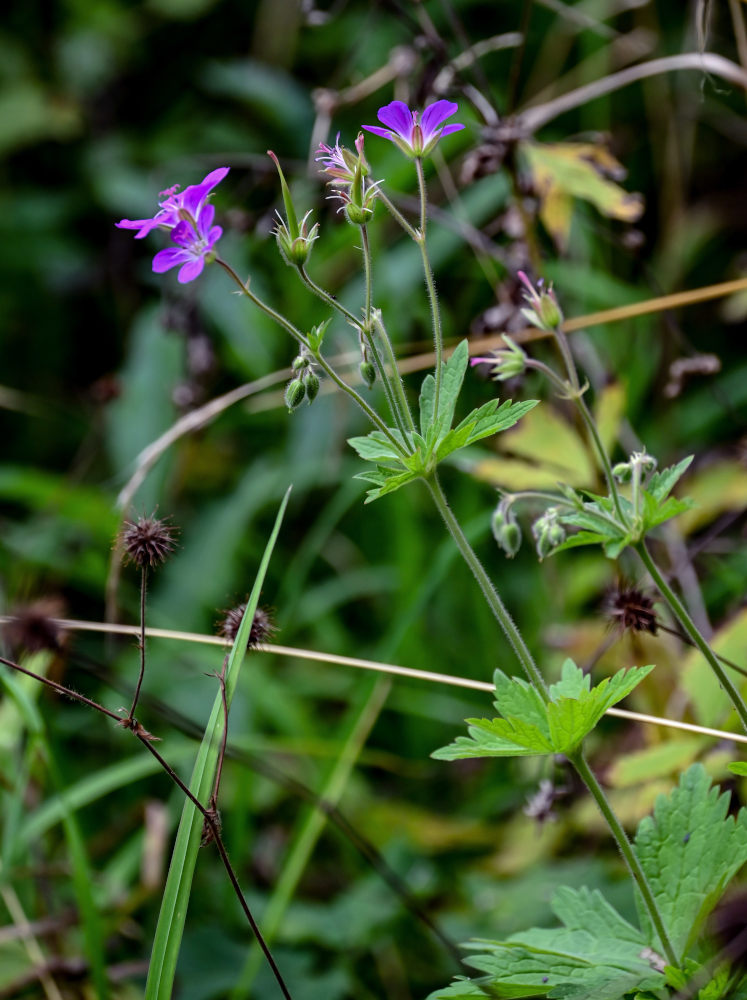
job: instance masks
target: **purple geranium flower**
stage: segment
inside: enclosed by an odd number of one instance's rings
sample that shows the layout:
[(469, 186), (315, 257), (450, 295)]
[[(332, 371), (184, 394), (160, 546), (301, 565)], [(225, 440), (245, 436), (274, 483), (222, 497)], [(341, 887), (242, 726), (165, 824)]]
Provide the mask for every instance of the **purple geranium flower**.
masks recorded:
[(213, 226), (214, 207), (206, 202), (210, 194), (229, 172), (229, 167), (221, 167), (210, 172), (200, 184), (189, 186), (179, 194), (179, 184), (160, 192), (159, 209), (151, 219), (123, 220), (116, 224), (117, 228), (138, 230), (135, 235), (135, 239), (143, 239), (153, 228), (161, 228), (171, 232), (172, 240), (178, 245), (159, 252), (153, 260), (153, 272), (160, 273), (181, 264), (178, 280), (183, 283), (193, 280), (202, 272), (206, 257), (213, 252), (214, 246), (223, 233), (219, 226)]
[(366, 130), (391, 140), (409, 157), (422, 157), (428, 155), (441, 137), (465, 128), (463, 124), (452, 124), (444, 126), (443, 122), (457, 112), (458, 104), (445, 100), (440, 100), (428, 106), (422, 113), (410, 110), (402, 101), (393, 101), (378, 110), (377, 117), (387, 128), (375, 126), (363, 126)]
[(176, 266), (181, 265), (178, 275), (178, 282), (186, 283), (196, 279), (202, 272), (206, 258), (213, 253), (215, 244), (222, 236), (222, 227), (213, 225), (215, 210), (213, 204), (205, 204), (194, 219), (179, 221), (171, 231), (171, 238), (177, 246), (164, 249), (158, 252), (153, 259), (152, 268), (155, 273), (162, 273)]

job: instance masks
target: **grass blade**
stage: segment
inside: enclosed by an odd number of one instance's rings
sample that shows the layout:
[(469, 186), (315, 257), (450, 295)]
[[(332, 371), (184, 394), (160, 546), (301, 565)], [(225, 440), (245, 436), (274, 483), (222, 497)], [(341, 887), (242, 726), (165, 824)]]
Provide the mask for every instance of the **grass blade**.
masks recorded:
[[(170, 1000), (188, 906), (191, 887), (203, 826), (203, 817), (191, 802), (185, 801), (173, 852), (155, 935), (144, 1000)], [(230, 706), (247, 646), (251, 626), (268, 565), (279, 531), (290, 494), (290, 487), (281, 504), (274, 527), (265, 549), (243, 619), (228, 660), (225, 682), (227, 702)], [(208, 802), (216, 770), (223, 725), (222, 699), (218, 693), (196, 760), (189, 789), (203, 804)]]

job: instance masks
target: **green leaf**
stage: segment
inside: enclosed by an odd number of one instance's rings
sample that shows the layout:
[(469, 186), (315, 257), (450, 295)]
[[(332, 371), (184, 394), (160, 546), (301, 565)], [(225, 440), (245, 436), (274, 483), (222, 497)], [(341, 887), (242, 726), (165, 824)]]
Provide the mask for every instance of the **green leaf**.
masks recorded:
[(552, 701), (547, 710), (552, 742), (556, 753), (569, 753), (578, 747), (587, 734), (592, 730), (610, 707), (628, 695), (652, 669), (652, 665), (621, 670), (611, 678), (605, 678), (593, 689), (589, 689), (590, 679), (570, 660), (566, 660), (563, 666), (563, 678), (560, 683), (552, 686), (550, 690)]
[(471, 942), (468, 947), (482, 952), (466, 961), (489, 976), (482, 984), (485, 994), (499, 997), (544, 996), (571, 998), (575, 1000), (621, 1000), (623, 995), (634, 989), (662, 989), (666, 981), (661, 973), (652, 968), (645, 951), (647, 942), (641, 932), (630, 924), (596, 891), (563, 887), (554, 894), (551, 907), (563, 926), (551, 929), (535, 928), (512, 936), (503, 942), (481, 941)]
[(365, 503), (369, 503), (381, 497), (397, 490), (402, 486), (418, 478), (418, 473), (409, 471), (396, 471), (385, 467), (379, 466), (377, 470), (366, 470), (357, 474), (353, 477), (375, 484), (376, 489), (367, 491)]
[(689, 467), (695, 457), (691, 455), (681, 461), (676, 465), (655, 473), (651, 476), (646, 486), (646, 492), (652, 496), (659, 503), (668, 496), (674, 486)]
[[(348, 443), (363, 459), (377, 463), (384, 462), (395, 464), (401, 467), (401, 456), (389, 438), (382, 431), (373, 431), (365, 436), (348, 439)], [(401, 433), (393, 429), (391, 433), (402, 443)]]
[(463, 420), (460, 424), (444, 437), (438, 446), (437, 453), (439, 460), (459, 448), (471, 445), (485, 438), (514, 426), (522, 417), (537, 405), (538, 400), (530, 400), (517, 403), (507, 400), (502, 403), (496, 398), (484, 404)]
[[(204, 818), (191, 801), (185, 800), (156, 928), (144, 1000), (170, 1000), (174, 987), (174, 977), (186, 918)], [(257, 603), (290, 494), (290, 488), (284, 496), (271, 534), (264, 551), (247, 606), (226, 666), (225, 697), (230, 706), (246, 651)], [(224, 720), (223, 700), (218, 692), (198, 754), (189, 787), (198, 800), (207, 804), (212, 790)]]
[(568, 754), (575, 750), (611, 706), (626, 697), (654, 667), (648, 666), (620, 671), (612, 677), (603, 679), (596, 687), (590, 689), (590, 678), (569, 659), (563, 664), (561, 681), (550, 688), (550, 700), (547, 704), (535, 688), (520, 678), (510, 678), (499, 671), (495, 672), (496, 699), (494, 703), (502, 718), (494, 719), (468, 719), (468, 737), (458, 737), (455, 742), (432, 753), (433, 758), (445, 760), (486, 757), (521, 756), (554, 753)]
[[(727, 816), (729, 793), (720, 794), (718, 787), (711, 787), (711, 780), (702, 765), (694, 764), (681, 777), (679, 784), (668, 797), (661, 796), (657, 801), (653, 816), (642, 819), (635, 840), (635, 848), (649, 881), (675, 950), (681, 954), (685, 953), (695, 940), (704, 921), (723, 893), (728, 883), (747, 859), (747, 810), (742, 809), (736, 818)], [(641, 907), (642, 925), (648, 925)], [(650, 938), (654, 940), (654, 933), (649, 927)]]
[(435, 420), (442, 432), (448, 430), (452, 424), (456, 405), (468, 365), (469, 357), (469, 348), (466, 338), (459, 343), (447, 361), (443, 363), (438, 412), (435, 416)]
[(747, 762), (743, 761), (739, 761), (737, 762), (729, 763), (727, 766), (730, 771), (735, 774), (739, 776), (747, 776)]

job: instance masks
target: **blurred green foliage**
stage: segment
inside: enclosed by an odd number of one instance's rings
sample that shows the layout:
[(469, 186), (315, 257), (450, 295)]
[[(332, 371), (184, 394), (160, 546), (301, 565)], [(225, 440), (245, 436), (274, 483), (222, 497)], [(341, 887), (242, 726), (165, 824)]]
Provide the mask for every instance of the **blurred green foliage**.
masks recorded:
[[(577, 199), (563, 256), (541, 224), (539, 200), (511, 136), (511, 113), (643, 59), (695, 50), (695, 30), (684, 7), (661, 0), (622, 5), (460, 0), (329, 0), (148, 0), (74, 0), (12, 4), (0, 30), (0, 305), (4, 366), (0, 396), (0, 583), (6, 611), (47, 596), (60, 600), (69, 617), (103, 621), (113, 592), (123, 621), (137, 621), (136, 573), (112, 577), (112, 545), (122, 514), (115, 504), (141, 452), (183, 414), (242, 384), (280, 370), (277, 385), (250, 395), (165, 451), (136, 492), (129, 513), (169, 514), (180, 529), (178, 553), (150, 584), (150, 625), (211, 633), (222, 611), (246, 598), (281, 496), (294, 483), (289, 512), (263, 589), (285, 644), (484, 680), (513, 666), (511, 654), (418, 485), (364, 509), (359, 463), (344, 441), (369, 429), (341, 397), (325, 394), (289, 417), (282, 403), (282, 373), (295, 353), (284, 333), (237, 298), (217, 267), (188, 287), (149, 272), (159, 235), (135, 242), (113, 222), (152, 214), (159, 189), (194, 183), (216, 165), (232, 167), (215, 198), (226, 259), (305, 330), (328, 315), (281, 263), (271, 233), (279, 193), (268, 147), (280, 157), (299, 206), (312, 207), (323, 231), (309, 267), (313, 277), (357, 311), (362, 289), (355, 233), (336, 213), (313, 169), (313, 143), (340, 135), (347, 144), (393, 95), (423, 104), (446, 66), (474, 43), (505, 32), (525, 32), (526, 40), (456, 64), (449, 90), (468, 129), (446, 140), (431, 167), (431, 246), (448, 339), (521, 327), (515, 270), (541, 264), (569, 317), (744, 276), (744, 94), (697, 71), (658, 76), (586, 103), (543, 127), (538, 142), (608, 142), (629, 176), (614, 180), (644, 198), (639, 222), (613, 221)], [(490, 703), (481, 693), (396, 679), (322, 830), (276, 935), (277, 959), (298, 997), (411, 1000), (446, 982), (457, 969), (453, 957), (406, 903), (406, 890), (452, 940), (505, 934), (551, 919), (548, 900), (557, 884), (597, 887), (627, 916), (634, 904), (615, 855), (567, 774), (539, 762), (439, 764), (428, 756)], [(65, 996), (97, 996), (91, 941), (100, 934), (113, 996), (140, 995), (181, 796), (141, 760), (125, 731), (20, 679), (6, 677), (0, 717), (3, 814), (0, 925), (18, 924), (13, 896), (30, 921), (51, 921), (52, 935), (39, 931), (41, 952)], [(598, 406), (610, 383), (621, 388), (617, 459), (640, 439), (664, 466), (696, 451), (690, 482), (702, 511), (661, 536), (670, 567), (692, 563), (703, 584), (703, 606), (733, 657), (747, 562), (743, 516), (747, 358), (743, 350), (744, 310), (734, 298), (592, 327), (572, 337)], [(325, 788), (370, 683), (355, 669), (255, 653), (234, 702), (222, 807), (227, 846), (260, 921), (315, 797)], [(528, 547), (507, 563), (489, 538), (495, 485), (544, 459), (521, 426), (502, 456), (488, 443), (467, 465), (443, 474), (449, 498), (549, 675), (569, 656), (607, 672), (636, 663), (658, 663), (632, 703), (645, 712), (706, 712), (711, 725), (729, 723), (717, 697), (699, 703), (700, 665), (690, 656), (681, 689), (682, 645), (670, 635), (611, 636), (599, 608), (606, 589), (638, 568), (576, 550), (538, 566)], [(200, 856), (179, 975), (182, 1000), (229, 996), (246, 963), (248, 934), (221, 869), (208, 849)], [(146, 679), (142, 718), (182, 775), (190, 774), (190, 724), (205, 725), (222, 656), (220, 648), (151, 640)], [(697, 755), (720, 778), (726, 763), (702, 738), (624, 770), (614, 762), (627, 752), (660, 748), (670, 736), (607, 721), (595, 752), (627, 823), (641, 817), (656, 790)], [(371, 229), (376, 299), (403, 354), (428, 349), (428, 313), (417, 252), (382, 213)], [(131, 693), (139, 657), (132, 641), (80, 634), (36, 666), (118, 710)], [(415, 174), (392, 145), (368, 135), (365, 149), (374, 171), (407, 214), (414, 210)], [(40, 995), (34, 953), (7, 936), (0, 941), (0, 996)], [(539, 824), (521, 810), (542, 777), (558, 778), (557, 820)], [(720, 372), (686, 378), (677, 394), (665, 396), (673, 362), (705, 353), (720, 358)], [(538, 418), (582, 457), (584, 445), (563, 404), (545, 402)], [(714, 5), (708, 48), (737, 59), (728, 5)], [(329, 345), (357, 363), (351, 331), (333, 322)], [(474, 375), (463, 409), (490, 399), (496, 388)], [(531, 376), (505, 388), (517, 400), (545, 394)], [(274, 996), (268, 970), (260, 968), (250, 995)], [(98, 918), (78, 891), (87, 877)], [(485, 104), (497, 110), (497, 125), (484, 130)], [(71, 788), (65, 824), (58, 787)], [(5, 651), (27, 658), (12, 634)], [(708, 490), (716, 469), (724, 490)]]

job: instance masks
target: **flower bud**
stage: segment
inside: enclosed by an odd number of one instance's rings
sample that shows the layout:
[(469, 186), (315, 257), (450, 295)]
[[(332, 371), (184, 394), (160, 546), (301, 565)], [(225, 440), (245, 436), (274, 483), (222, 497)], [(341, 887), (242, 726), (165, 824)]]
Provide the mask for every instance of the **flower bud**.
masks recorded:
[(358, 226), (367, 224), (373, 216), (373, 208), (348, 202), (343, 206), (346, 219), (352, 224)]
[(285, 402), (287, 407), (290, 412), (296, 408), (303, 402), (306, 392), (304, 384), (301, 379), (295, 378), (288, 383), (285, 392)]
[(301, 371), (307, 367), (309, 363), (309, 359), (304, 355), (298, 355), (294, 360), (292, 364), (292, 370), (297, 372)]
[(369, 389), (373, 386), (376, 380), (376, 371), (374, 365), (369, 361), (366, 360), (360, 363), (360, 373), (363, 380), (365, 382)]
[(505, 553), (508, 558), (513, 558), (519, 550), (522, 540), (521, 530), (515, 521), (511, 521), (502, 528), (501, 534), (498, 543)]
[(532, 525), (532, 531), (536, 544), (536, 549), (539, 559), (542, 560), (547, 556), (565, 540), (566, 532), (562, 525), (557, 521), (557, 508), (550, 508)]
[(313, 402), (319, 392), (320, 384), (319, 378), (313, 371), (309, 370), (303, 377), (303, 384), (309, 404)]
[(624, 484), (630, 482), (632, 475), (632, 471), (631, 464), (627, 462), (621, 462), (612, 467), (612, 473), (614, 477), (619, 483)]

